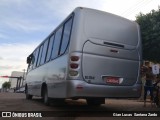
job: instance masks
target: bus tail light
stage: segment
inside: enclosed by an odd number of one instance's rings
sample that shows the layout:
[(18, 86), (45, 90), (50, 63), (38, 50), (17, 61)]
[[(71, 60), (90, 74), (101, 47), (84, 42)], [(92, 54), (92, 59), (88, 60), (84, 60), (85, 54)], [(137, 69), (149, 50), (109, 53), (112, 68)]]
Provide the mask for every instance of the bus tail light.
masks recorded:
[(71, 63), (70, 66), (70, 68), (75, 69), (79, 68), (78, 67), (78, 64), (76, 63)]
[(71, 61), (78, 61), (79, 60), (79, 56), (71, 56)]
[(71, 76), (75, 76), (76, 78), (79, 74), (79, 63), (80, 57), (76, 55), (72, 55), (70, 58), (70, 64), (69, 65), (70, 69), (69, 74)]
[(78, 71), (74, 71), (72, 70), (70, 71), (69, 72), (70, 76), (77, 76), (78, 75)]

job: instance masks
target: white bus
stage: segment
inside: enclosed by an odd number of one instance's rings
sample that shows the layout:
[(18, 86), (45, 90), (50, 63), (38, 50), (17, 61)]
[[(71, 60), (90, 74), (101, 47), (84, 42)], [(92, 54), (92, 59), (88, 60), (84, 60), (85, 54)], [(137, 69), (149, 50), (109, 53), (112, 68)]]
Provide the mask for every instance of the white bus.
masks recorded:
[(138, 98), (141, 92), (140, 69), (142, 57), (141, 49), (141, 45), (140, 30), (138, 24), (134, 22), (116, 15), (92, 9), (79, 7), (74, 10), (43, 42), (28, 56), (27, 60), (28, 66), (28, 70), (26, 78), (26, 83), (25, 87), (26, 91), (26, 98), (30, 99), (34, 96), (38, 96), (42, 97), (45, 104), (48, 105), (51, 99), (57, 100), (74, 99), (86, 99), (88, 105), (99, 105), (105, 103), (105, 98)]

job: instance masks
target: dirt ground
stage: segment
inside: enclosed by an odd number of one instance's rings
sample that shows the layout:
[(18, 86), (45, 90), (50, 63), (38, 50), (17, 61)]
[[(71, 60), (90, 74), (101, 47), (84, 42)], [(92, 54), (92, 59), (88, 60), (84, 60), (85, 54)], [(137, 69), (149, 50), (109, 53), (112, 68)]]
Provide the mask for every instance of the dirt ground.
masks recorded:
[[(85, 100), (80, 100), (76, 101), (70, 100), (66, 100), (65, 104), (61, 106), (55, 106), (53, 105), (49, 106), (45, 106), (42, 102), (41, 98), (35, 97), (33, 97), (33, 100), (27, 100), (25, 99), (25, 95), (22, 93), (0, 93), (0, 111), (21, 111), (42, 112), (50, 111), (49, 113), (51, 117), (45, 117), (40, 119), (51, 120), (92, 120), (96, 120), (100, 118), (101, 118), (101, 120), (109, 119), (107, 115), (111, 116), (111, 114), (119, 112), (125, 112), (140, 111), (155, 112), (160, 112), (160, 108), (158, 108), (155, 106), (151, 106), (150, 102), (148, 100), (146, 108), (143, 106), (143, 102), (136, 100), (130, 99), (125, 100), (119, 99), (106, 99), (106, 103), (105, 104), (98, 107), (89, 106), (87, 105)], [(125, 119), (135, 119), (132, 117), (120, 117), (116, 116), (118, 117), (110, 117), (110, 119), (118, 119), (118, 120)], [(14, 120), (29, 119), (35, 119), (39, 120), (39, 118), (11, 118)], [(75, 112), (73, 113), (78, 113), (78, 116), (73, 116), (75, 115), (68, 114), (68, 111)], [(147, 119), (158, 119), (158, 117), (147, 117), (149, 118), (144, 118)], [(136, 120), (140, 119), (144, 117), (136, 117)], [(59, 114), (60, 115), (55, 115), (55, 114)], [(0, 120), (2, 119), (1, 117)], [(2, 118), (5, 119), (7, 118)]]

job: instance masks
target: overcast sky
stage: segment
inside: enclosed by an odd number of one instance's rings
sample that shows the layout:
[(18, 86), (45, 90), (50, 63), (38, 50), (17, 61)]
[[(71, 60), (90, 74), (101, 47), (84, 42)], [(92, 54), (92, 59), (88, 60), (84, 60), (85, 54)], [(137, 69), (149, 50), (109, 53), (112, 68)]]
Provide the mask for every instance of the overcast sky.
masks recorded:
[[(140, 12), (145, 13), (149, 12), (153, 9), (157, 10), (160, 4), (160, 0), (0, 0), (0, 75), (11, 75), (11, 71), (21, 71), (27, 68), (26, 58), (42, 40), (49, 35), (54, 28), (70, 13), (77, 7), (81, 6), (82, 7), (87, 7), (96, 9), (108, 12), (119, 15), (132, 20), (135, 20), (135, 16)], [(0, 79), (0, 87), (3, 82), (8, 79)]]

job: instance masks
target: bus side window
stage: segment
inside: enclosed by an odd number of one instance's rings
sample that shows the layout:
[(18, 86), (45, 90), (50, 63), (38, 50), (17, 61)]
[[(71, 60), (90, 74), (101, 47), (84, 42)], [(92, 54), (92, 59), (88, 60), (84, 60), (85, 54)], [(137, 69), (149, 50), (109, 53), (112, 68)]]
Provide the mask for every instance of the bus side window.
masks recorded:
[(40, 65), (44, 64), (46, 57), (47, 50), (48, 46), (48, 38), (44, 43), (42, 53), (41, 62), (40, 60)]
[(52, 51), (51, 59), (53, 59), (57, 57), (58, 56), (60, 44), (62, 35), (63, 26), (62, 26), (56, 31), (55, 36), (55, 38)]
[(49, 42), (49, 44), (46, 58), (46, 62), (48, 62), (50, 59), (53, 45), (54, 41), (54, 34), (50, 37)]
[(39, 49), (41, 49), (39, 51), (38, 60), (36, 66), (39, 66), (40, 64), (40, 62), (42, 54), (43, 44), (42, 44)]
[(31, 61), (32, 69), (33, 67), (33, 66), (35, 62), (35, 54), (36, 54), (34, 50)]
[(60, 51), (60, 54), (64, 54), (66, 50), (69, 43), (71, 31), (72, 23), (73, 18), (72, 17), (65, 23), (64, 28), (63, 37)]
[(35, 51), (35, 56), (34, 54), (35, 57), (34, 58), (33, 69), (37, 66), (36, 65), (38, 57), (39, 48), (38, 47)]

